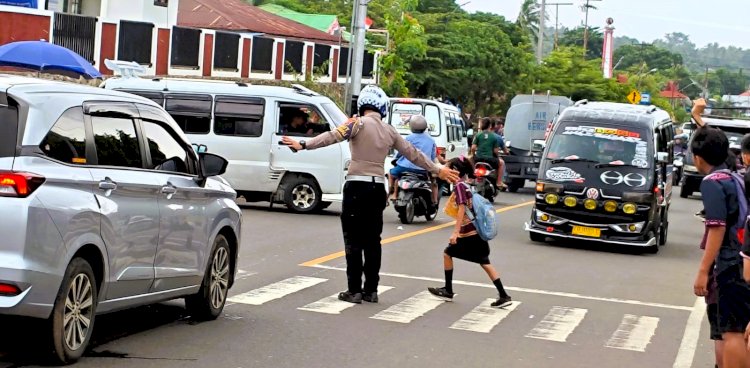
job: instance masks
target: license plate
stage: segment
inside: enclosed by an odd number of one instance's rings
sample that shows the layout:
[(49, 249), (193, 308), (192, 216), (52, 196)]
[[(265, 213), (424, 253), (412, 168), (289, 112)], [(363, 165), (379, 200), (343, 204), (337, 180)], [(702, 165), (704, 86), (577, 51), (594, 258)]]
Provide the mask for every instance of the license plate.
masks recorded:
[(601, 229), (581, 226), (573, 226), (572, 233), (574, 235), (578, 235), (582, 236), (599, 238), (601, 235)]

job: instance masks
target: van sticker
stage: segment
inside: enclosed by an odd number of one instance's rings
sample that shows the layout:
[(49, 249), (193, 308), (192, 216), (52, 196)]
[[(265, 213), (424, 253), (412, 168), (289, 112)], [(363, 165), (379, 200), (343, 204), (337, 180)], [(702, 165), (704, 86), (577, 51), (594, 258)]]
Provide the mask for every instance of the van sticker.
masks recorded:
[(642, 168), (647, 168), (648, 166), (648, 162), (645, 160), (641, 158), (634, 158), (631, 163), (631, 165)]
[(640, 137), (640, 133), (618, 129), (584, 126), (567, 126), (562, 134), (565, 135), (574, 135), (586, 137), (593, 137), (637, 143), (643, 141)]
[(546, 171), (545, 175), (547, 179), (558, 182), (570, 182), (583, 183), (585, 180), (581, 175), (570, 168), (566, 167), (555, 167)]

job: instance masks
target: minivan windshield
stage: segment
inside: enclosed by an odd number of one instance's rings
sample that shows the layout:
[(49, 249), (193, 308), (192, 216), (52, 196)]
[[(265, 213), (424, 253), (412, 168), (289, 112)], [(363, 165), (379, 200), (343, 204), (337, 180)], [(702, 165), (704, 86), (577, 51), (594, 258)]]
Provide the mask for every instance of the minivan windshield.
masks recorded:
[(333, 124), (337, 127), (347, 121), (347, 115), (341, 111), (338, 106), (333, 103), (321, 103), (323, 108), (332, 120)]
[(563, 122), (551, 138), (546, 158), (550, 160), (585, 161), (614, 166), (635, 166), (641, 168), (650, 168), (648, 137), (646, 130), (609, 126), (602, 124), (591, 123)]

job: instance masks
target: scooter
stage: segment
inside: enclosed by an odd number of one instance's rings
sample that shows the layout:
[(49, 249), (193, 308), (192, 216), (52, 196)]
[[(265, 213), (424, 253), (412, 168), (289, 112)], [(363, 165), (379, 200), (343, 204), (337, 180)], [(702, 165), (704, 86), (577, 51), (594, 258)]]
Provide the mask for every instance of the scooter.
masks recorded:
[(674, 155), (673, 168), (673, 185), (679, 185), (682, 175), (683, 168), (684, 162), (684, 153), (678, 153)]
[(438, 205), (434, 203), (431, 179), (427, 175), (408, 172), (402, 175), (397, 184), (399, 188), (398, 196), (395, 202), (394, 206), (399, 215), (400, 221), (404, 224), (411, 224), (416, 216), (425, 216), (427, 221), (432, 221), (437, 217)]
[(494, 198), (498, 193), (496, 186), (498, 172), (489, 164), (484, 162), (477, 162), (474, 167), (475, 184), (475, 191), (491, 202), (494, 202)]

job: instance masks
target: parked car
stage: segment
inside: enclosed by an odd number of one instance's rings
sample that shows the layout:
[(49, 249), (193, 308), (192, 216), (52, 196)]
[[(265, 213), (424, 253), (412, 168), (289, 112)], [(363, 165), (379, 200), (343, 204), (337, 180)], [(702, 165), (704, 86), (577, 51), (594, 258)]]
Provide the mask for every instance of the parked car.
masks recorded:
[(525, 226), (531, 240), (539, 242), (552, 238), (596, 241), (604, 244), (634, 246), (656, 253), (667, 241), (672, 187), (672, 167), (673, 156), (671, 148), (674, 130), (669, 114), (653, 106), (638, 106), (626, 104), (590, 102), (583, 100), (565, 110), (554, 125), (543, 155), (536, 187), (535, 203), (530, 220)]
[[(750, 133), (750, 120), (711, 116), (702, 118), (707, 125), (715, 127), (721, 130), (726, 134), (730, 144), (730, 149), (736, 152), (740, 152), (740, 144), (744, 135)], [(680, 197), (685, 198), (700, 190), (700, 183), (705, 175), (699, 173), (694, 164), (692, 153), (689, 150), (683, 161), (683, 173), (681, 183)]]
[(220, 315), (235, 275), (240, 237), (241, 213), (235, 201), (236, 193), (219, 175), (225, 171), (228, 162), (218, 155), (195, 151), (174, 120), (156, 103), (134, 95), (77, 85), (0, 75), (0, 212), (5, 220), (0, 223), (4, 241), (0, 247), (0, 315), (33, 317), (48, 320), (46, 332), (51, 337), (53, 354), (61, 363), (70, 363), (81, 357), (90, 341), (97, 314), (183, 297), (190, 314), (198, 319), (213, 319)]
[[(214, 152), (227, 158), (230, 164), (224, 177), (240, 195), (250, 202), (268, 201), (285, 204), (291, 210), (302, 213), (322, 210), (332, 203), (341, 201), (344, 182), (351, 156), (348, 144), (339, 144), (295, 154), (285, 146), (278, 143), (284, 135), (299, 137), (311, 137), (335, 129), (348, 119), (332, 100), (301, 86), (291, 88), (216, 81), (168, 79), (112, 78), (103, 83), (104, 88), (127, 92), (149, 98), (167, 110), (192, 142), (207, 145)], [(294, 119), (303, 119), (309, 128), (304, 130), (292, 127)]]

